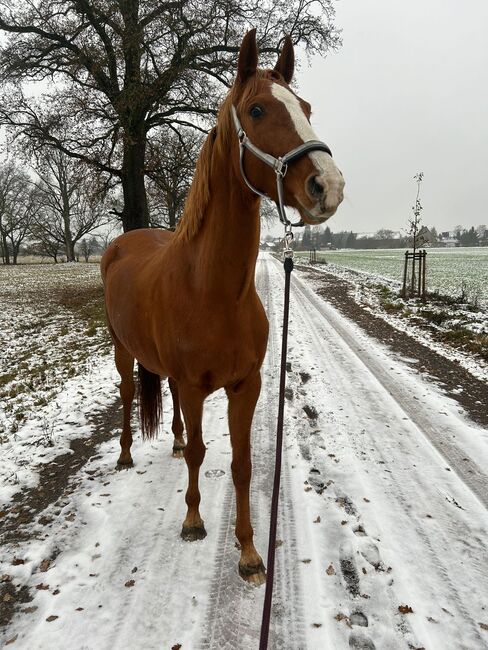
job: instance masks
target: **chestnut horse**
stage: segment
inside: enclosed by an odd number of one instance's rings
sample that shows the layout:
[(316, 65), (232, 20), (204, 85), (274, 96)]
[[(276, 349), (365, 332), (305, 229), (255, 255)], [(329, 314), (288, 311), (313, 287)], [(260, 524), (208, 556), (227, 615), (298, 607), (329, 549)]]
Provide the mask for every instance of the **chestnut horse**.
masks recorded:
[[(175, 453), (183, 450), (190, 477), (186, 494), (187, 514), (180, 534), (186, 540), (202, 539), (207, 534), (199, 510), (199, 470), (206, 452), (202, 437), (202, 415), (204, 400), (213, 392), (224, 387), (228, 400), (228, 417), (233, 458), (231, 466), (237, 505), (236, 533), (241, 549), (239, 573), (247, 581), (258, 585), (265, 581), (265, 569), (253, 543), (249, 498), (251, 472), (250, 439), (251, 424), (261, 385), (260, 370), (267, 346), (268, 320), (256, 291), (254, 277), (260, 234), (260, 198), (250, 190), (241, 173), (238, 139), (232, 116), (232, 105), (250, 141), (265, 152), (277, 157), (315, 137), (309, 122), (310, 106), (289, 88), (295, 66), (292, 40), (287, 37), (274, 70), (257, 69), (258, 54), (254, 29), (244, 37), (239, 53), (237, 79), (220, 109), (216, 127), (211, 130), (203, 146), (181, 220), (175, 233), (153, 229), (134, 230), (119, 237), (106, 250), (101, 263), (108, 323), (115, 347), (115, 363), (121, 378), (120, 391), (123, 407), (120, 465), (132, 465), (130, 412), (135, 390), (133, 373), (134, 359), (138, 361), (140, 390), (139, 401), (143, 437), (152, 437), (157, 430), (161, 409), (160, 378), (168, 378), (174, 402), (173, 428)], [(343, 197), (343, 177), (328, 153), (313, 151), (290, 164), (284, 179), (284, 203), (297, 209), (305, 223), (322, 223), (335, 212)], [(277, 201), (275, 171), (246, 151), (244, 163), (247, 180)], [(186, 447), (179, 407), (183, 412), (187, 438)]]

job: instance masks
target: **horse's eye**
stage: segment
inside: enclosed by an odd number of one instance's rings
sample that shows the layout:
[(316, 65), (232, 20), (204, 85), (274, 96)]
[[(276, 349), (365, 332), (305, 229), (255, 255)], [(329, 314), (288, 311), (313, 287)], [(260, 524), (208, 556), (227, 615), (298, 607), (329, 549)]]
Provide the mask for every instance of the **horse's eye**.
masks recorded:
[(250, 110), (250, 114), (252, 118), (258, 118), (262, 116), (264, 112), (264, 111), (262, 107), (258, 105), (253, 105)]

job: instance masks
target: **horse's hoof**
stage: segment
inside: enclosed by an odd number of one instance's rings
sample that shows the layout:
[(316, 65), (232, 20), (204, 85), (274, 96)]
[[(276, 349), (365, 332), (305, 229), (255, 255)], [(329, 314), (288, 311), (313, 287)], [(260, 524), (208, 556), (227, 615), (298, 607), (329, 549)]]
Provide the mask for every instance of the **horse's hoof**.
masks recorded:
[(184, 451), (185, 447), (173, 447), (172, 456), (175, 458), (184, 458)]
[(184, 526), (182, 527), (181, 536), (183, 540), (192, 542), (193, 541), (201, 540), (205, 538), (207, 534), (203, 524), (200, 526), (192, 526), (188, 527)]
[(119, 470), (132, 468), (134, 464), (132, 459), (131, 457), (127, 458), (129, 459), (120, 457), (117, 462), (116, 469)]
[(239, 573), (242, 578), (247, 582), (256, 586), (260, 586), (266, 582), (266, 573), (264, 565), (262, 561), (256, 565), (251, 565), (243, 564), (239, 563)]

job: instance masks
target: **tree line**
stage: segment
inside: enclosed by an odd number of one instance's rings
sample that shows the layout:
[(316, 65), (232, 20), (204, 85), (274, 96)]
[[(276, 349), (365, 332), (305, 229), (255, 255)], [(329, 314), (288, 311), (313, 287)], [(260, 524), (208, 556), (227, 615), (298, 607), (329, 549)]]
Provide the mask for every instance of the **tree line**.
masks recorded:
[[(367, 249), (384, 248), (408, 248), (411, 244), (411, 237), (409, 233), (399, 236), (395, 231), (388, 229), (381, 229), (371, 236), (359, 237), (357, 233), (349, 231), (332, 232), (328, 226), (321, 228), (305, 226), (302, 236), (296, 237), (296, 250), (303, 250), (335, 248)], [(477, 226), (466, 227), (459, 225), (454, 229), (453, 238), (462, 246), (488, 246), (488, 230), (486, 225), (482, 224)], [(438, 233), (435, 227), (425, 229), (427, 233), (422, 238), (421, 245), (429, 244), (433, 246), (445, 244), (446, 240), (451, 239), (451, 233)]]

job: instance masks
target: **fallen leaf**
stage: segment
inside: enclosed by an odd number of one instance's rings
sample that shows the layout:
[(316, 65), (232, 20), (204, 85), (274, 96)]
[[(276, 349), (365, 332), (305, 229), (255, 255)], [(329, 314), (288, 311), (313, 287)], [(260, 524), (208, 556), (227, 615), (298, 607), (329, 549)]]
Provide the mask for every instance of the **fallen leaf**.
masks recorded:
[(37, 590), (47, 590), (49, 589), (49, 585), (45, 585), (44, 583), (39, 583), (36, 587)]
[(284, 540), (276, 540), (275, 544), (275, 548), (278, 548), (282, 546), (284, 542), (282, 541)]
[(330, 575), (335, 575), (335, 570), (332, 564), (330, 564), (326, 570), (327, 575), (332, 576)]
[(133, 574), (137, 572), (138, 568), (136, 567), (134, 567), (131, 572)]
[(60, 591), (59, 589), (55, 589), (53, 592), (53, 595), (57, 595), (61, 592)]
[(314, 623), (313, 622), (312, 627), (317, 628), (323, 627), (322, 626), (322, 624), (320, 623)]
[(182, 648), (181, 644), (176, 644), (172, 646), (171, 650), (180, 650)]
[(14, 600), (14, 598), (11, 594), (7, 593), (3, 596), (2, 602), (9, 602), (13, 600)]
[(0, 582), (4, 583), (9, 582), (11, 582), (12, 578), (9, 574), (3, 574), (0, 578)]
[(16, 636), (12, 637), (5, 642), (5, 645), (8, 645), (13, 643), (17, 640), (18, 636), (19, 635), (14, 635)]
[(13, 561), (12, 559), (12, 564), (13, 566), (22, 565), (26, 562), (25, 561), (24, 559), (14, 557)]
[(38, 607), (36, 606), (29, 606), (31, 607), (27, 607), (21, 610), (22, 613), (32, 613), (38, 609)]
[(46, 572), (49, 569), (51, 564), (51, 560), (49, 559), (46, 559), (42, 560), (39, 566), (39, 570), (42, 572)]
[(371, 501), (367, 498), (365, 497), (364, 497), (363, 500), (368, 503)]
[(321, 521), (321, 520), (320, 516), (316, 516), (318, 517), (312, 522), (315, 523), (320, 523)]
[(51, 622), (59, 618), (57, 615), (51, 615), (46, 618), (47, 623), (48, 622)]
[(132, 580), (128, 580), (125, 584), (125, 587), (133, 587), (135, 584), (135, 580), (131, 579)]
[(83, 611), (84, 609), (83, 607), (79, 607), (74, 611)]
[(312, 487), (308, 486), (304, 488), (304, 491), (308, 492), (312, 490)]
[(342, 520), (341, 523), (342, 526), (346, 525), (348, 522), (347, 520)]
[(311, 559), (302, 559), (301, 562), (305, 564), (309, 564), (311, 561)]
[(413, 613), (413, 609), (409, 606), (407, 605), (401, 605), (398, 607), (398, 611), (403, 614), (408, 614)]
[(480, 622), (479, 624), (481, 628), (482, 629), (488, 631), (488, 624), (484, 623), (482, 623)]

